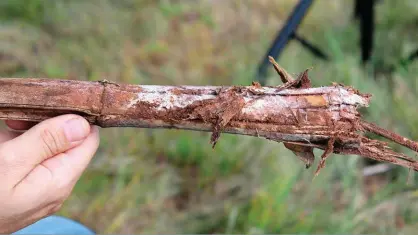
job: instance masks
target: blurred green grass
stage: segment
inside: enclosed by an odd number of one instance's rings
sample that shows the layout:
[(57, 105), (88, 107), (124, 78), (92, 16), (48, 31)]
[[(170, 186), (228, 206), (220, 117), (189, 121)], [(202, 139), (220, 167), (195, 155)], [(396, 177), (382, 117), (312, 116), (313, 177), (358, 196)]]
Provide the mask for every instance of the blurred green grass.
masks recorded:
[[(313, 169), (305, 170), (302, 163), (280, 144), (243, 136), (222, 135), (219, 144), (213, 150), (209, 143), (209, 133), (174, 130), (125, 129), (101, 129), (101, 144), (95, 158), (59, 214), (78, 220), (100, 233), (249, 233), (254, 234), (277, 233), (358, 233), (415, 234), (417, 215), (417, 187), (406, 185), (408, 171), (396, 167), (395, 176), (376, 177), (375, 181), (362, 177), (361, 168), (364, 163), (358, 156), (332, 156), (319, 176), (313, 179)], [(249, 85), (253, 79), (258, 62), (297, 1), (293, 0), (207, 0), (195, 1), (107, 0), (73, 1), (57, 0), (6, 0), (0, 2), (0, 75), (4, 77), (49, 77), (85, 80), (106, 79), (124, 83), (178, 85)], [(331, 1), (316, 1), (300, 28), (299, 33), (326, 50), (332, 58), (332, 62), (324, 62), (315, 58), (294, 41), (290, 43), (278, 62), (291, 73), (298, 73), (309, 67), (313, 67), (309, 74), (315, 86), (323, 86), (338, 82), (353, 86), (362, 92), (373, 94), (372, 105), (363, 112), (366, 119), (414, 139), (418, 139), (417, 97), (418, 91), (417, 80), (418, 62), (405, 66), (398, 61), (418, 46), (418, 4), (415, 0), (381, 1), (377, 8), (377, 28), (374, 55), (371, 62), (364, 68), (359, 64), (358, 31), (352, 20), (353, 1)], [(276, 85), (280, 82), (271, 69), (269, 84)]]

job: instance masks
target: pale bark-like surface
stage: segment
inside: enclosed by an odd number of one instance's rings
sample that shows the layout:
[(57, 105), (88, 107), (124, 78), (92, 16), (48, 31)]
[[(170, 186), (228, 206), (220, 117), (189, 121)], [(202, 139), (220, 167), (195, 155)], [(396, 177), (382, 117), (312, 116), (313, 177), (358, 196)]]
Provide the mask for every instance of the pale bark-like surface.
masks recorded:
[[(418, 163), (413, 159), (389, 149), (384, 142), (368, 139), (362, 134), (366, 131), (374, 132), (416, 151), (418, 150), (417, 143), (362, 121), (357, 108), (369, 106), (370, 96), (361, 94), (354, 89), (339, 85), (313, 88), (297, 88), (286, 84), (276, 87), (262, 87), (258, 85), (221, 87), (207, 86), (162, 86), (117, 84), (106, 82), (91, 82), (70, 80), (2, 78), (0, 82), (0, 119), (7, 119), (33, 121), (41, 121), (58, 115), (72, 113), (83, 116), (91, 123), (105, 128), (110, 127), (171, 128), (213, 132), (211, 142), (214, 146), (221, 132), (259, 137), (279, 142), (285, 142), (286, 147), (299, 154), (311, 154), (314, 147), (326, 150), (320, 163), (320, 169), (324, 164), (324, 160), (330, 153), (353, 154), (389, 162), (418, 170)], [(313, 159), (304, 161), (311, 156), (304, 156), (302, 160), (309, 166)]]
[(330, 133), (337, 127), (340, 131), (352, 128), (354, 121), (358, 119), (357, 106), (368, 106), (368, 98), (357, 94), (352, 90), (339, 86), (302, 89), (286, 89), (254, 86), (242, 87), (150, 86), (113, 84), (109, 83), (43, 79), (0, 79), (0, 119), (7, 119), (39, 121), (64, 113), (76, 113), (83, 116), (93, 124), (103, 127), (135, 127), (158, 128), (173, 128), (212, 131), (214, 122), (219, 120), (223, 132), (268, 137), (275, 140), (284, 141), (300, 141), (304, 139), (315, 142), (328, 139)]

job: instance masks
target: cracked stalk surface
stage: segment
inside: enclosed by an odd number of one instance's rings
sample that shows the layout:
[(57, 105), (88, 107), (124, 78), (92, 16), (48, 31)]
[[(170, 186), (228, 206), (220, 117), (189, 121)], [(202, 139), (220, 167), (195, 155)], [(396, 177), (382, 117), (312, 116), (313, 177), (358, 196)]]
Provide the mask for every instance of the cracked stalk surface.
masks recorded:
[[(83, 116), (92, 124), (105, 128), (111, 127), (172, 128), (212, 132), (211, 143), (214, 147), (222, 133), (240, 134), (263, 138), (279, 142), (284, 142), (286, 147), (303, 155), (315, 148), (326, 150), (323, 156), (318, 170), (324, 166), (326, 157), (331, 153), (344, 154), (353, 154), (391, 163), (418, 170), (417, 161), (403, 154), (392, 151), (385, 142), (366, 138), (364, 132), (374, 132), (416, 151), (417, 143), (361, 120), (358, 108), (369, 106), (370, 95), (361, 94), (354, 89), (336, 84), (325, 87), (316, 87), (305, 86), (309, 80), (305, 71), (297, 80), (287, 81), (284, 85), (275, 87), (261, 87), (257, 82), (249, 86), (232, 86), (226, 87), (204, 86), (162, 86), (117, 84), (109, 82), (92, 82), (71, 80), (6, 78), (0, 79), (0, 119), (26, 120), (38, 122), (59, 115), (71, 113)], [(313, 162), (313, 156), (308, 155), (307, 166)]]

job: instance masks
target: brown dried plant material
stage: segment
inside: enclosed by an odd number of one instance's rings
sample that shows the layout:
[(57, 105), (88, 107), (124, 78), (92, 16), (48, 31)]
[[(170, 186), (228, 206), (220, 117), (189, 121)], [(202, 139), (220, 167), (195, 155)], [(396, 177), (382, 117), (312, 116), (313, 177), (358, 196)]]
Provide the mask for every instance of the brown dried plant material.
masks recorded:
[(325, 166), (325, 159), (331, 154), (352, 154), (387, 162), (413, 169), (418, 171), (418, 162), (414, 159), (390, 149), (385, 142), (366, 138), (364, 133), (373, 132), (415, 151), (418, 151), (418, 143), (378, 127), (361, 119), (358, 107), (368, 107), (371, 95), (363, 94), (352, 88), (337, 84), (325, 87), (312, 87), (306, 71), (294, 79), (271, 58), (274, 67), (285, 83), (281, 86), (263, 87), (255, 82), (250, 86), (230, 86), (226, 87), (206, 86), (164, 86), (117, 84), (108, 81), (90, 82), (85, 81), (27, 78), (0, 78), (0, 119), (24, 120), (37, 122), (60, 115), (71, 113), (83, 116), (91, 123), (104, 128), (112, 127), (171, 128), (212, 132), (211, 143), (214, 147), (221, 133), (227, 133), (254, 136), (284, 143), (285, 147), (291, 150), (309, 167), (314, 161), (313, 148), (325, 149), (316, 172)]

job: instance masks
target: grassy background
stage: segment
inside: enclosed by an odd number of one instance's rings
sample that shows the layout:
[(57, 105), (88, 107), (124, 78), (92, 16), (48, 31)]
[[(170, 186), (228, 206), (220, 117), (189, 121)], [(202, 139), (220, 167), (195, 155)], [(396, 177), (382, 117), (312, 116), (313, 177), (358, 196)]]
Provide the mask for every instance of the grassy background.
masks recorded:
[[(173, 130), (125, 129), (101, 129), (101, 144), (95, 158), (59, 214), (75, 219), (103, 234), (116, 233), (248, 233), (253, 234), (276, 233), (351, 233), (414, 234), (418, 227), (418, 192), (414, 184), (406, 184), (409, 171), (397, 167), (387, 174), (370, 177), (362, 177), (363, 159), (356, 156), (332, 156), (318, 178), (312, 179), (315, 168), (305, 170), (302, 163), (280, 144), (243, 136), (223, 135), (215, 150), (211, 149), (208, 133)], [(123, 83), (178, 85), (249, 85), (253, 79), (259, 61), (296, 3), (296, 0), (202, 0), (198, 1), (162, 0), (2, 0), (0, 4), (0, 77), (44, 77), (89, 80), (106, 79)], [(315, 86), (328, 85), (334, 81), (353, 86), (363, 92), (374, 94), (371, 105), (364, 114), (366, 119), (413, 139), (418, 139), (417, 86), (418, 61), (404, 66), (398, 62), (418, 46), (418, 3), (414, 0), (382, 0), (377, 7), (377, 29), (373, 59), (365, 68), (359, 64), (358, 29), (353, 20), (353, 1), (337, 0), (333, 1), (316, 1), (299, 30), (300, 34), (321, 47), (332, 57), (332, 62), (324, 62), (315, 58), (294, 41), (290, 43), (278, 62), (291, 73), (298, 73), (311, 66), (310, 76)], [(270, 68), (269, 84), (278, 85), (280, 81)]]

